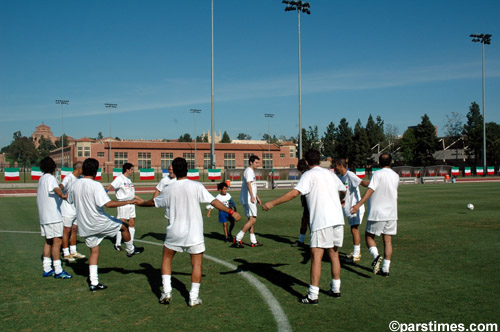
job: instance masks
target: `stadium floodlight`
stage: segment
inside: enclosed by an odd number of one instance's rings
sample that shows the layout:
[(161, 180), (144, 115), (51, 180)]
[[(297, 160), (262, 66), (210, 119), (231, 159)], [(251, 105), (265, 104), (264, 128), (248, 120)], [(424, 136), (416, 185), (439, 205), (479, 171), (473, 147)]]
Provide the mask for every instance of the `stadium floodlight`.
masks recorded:
[(61, 143), (61, 148), (62, 146), (61, 155), (61, 168), (64, 167), (64, 105), (69, 105), (69, 100), (64, 100), (58, 99), (57, 101), (56, 99), (56, 104), (61, 104), (62, 110), (62, 124)]
[[(117, 108), (117, 104), (107, 103), (104, 104), (106, 108), (109, 108), (110, 112), (110, 125), (109, 144), (109, 148), (108, 161), (111, 162), (112, 162), (112, 142), (111, 144), (112, 138), (112, 110), (113, 108)], [(113, 167), (115, 166), (111, 165), (111, 174), (113, 170)]]
[(472, 42), (480, 42), (482, 45), (482, 97), (483, 119), (483, 176), (487, 176), (487, 169), (486, 148), (486, 132), (485, 109), (485, 60), (484, 45), (491, 45), (491, 40), (492, 34), (471, 34)]
[(194, 123), (195, 127), (194, 136), (195, 146), (194, 163), (194, 168), (196, 168), (197, 152), (197, 131), (196, 118), (196, 114), (202, 113), (200, 109), (190, 109), (190, 113), (193, 113), (194, 117)]
[(211, 152), (210, 154), (211, 158), (210, 163), (212, 168), (215, 169), (216, 167), (215, 142), (215, 135), (214, 112), (214, 14), (213, 16), (214, 11), (213, 0), (211, 2)]
[(297, 11), (298, 15), (298, 79), (299, 101), (299, 159), (301, 159), (303, 154), (302, 147), (302, 123), (301, 118), (302, 120), (301, 103), (301, 44), (300, 21), (300, 13), (311, 14), (310, 9), (310, 3), (303, 1), (293, 1), (283, 0), (282, 3), (286, 4), (285, 11)]
[(274, 114), (268, 113), (267, 114), (266, 112), (265, 117), (268, 118), (268, 160), (271, 159), (271, 163), (270, 167), (272, 170), (272, 160), (270, 156), (271, 156), (270, 151), (271, 140), (270, 131), (270, 119), (274, 117)]

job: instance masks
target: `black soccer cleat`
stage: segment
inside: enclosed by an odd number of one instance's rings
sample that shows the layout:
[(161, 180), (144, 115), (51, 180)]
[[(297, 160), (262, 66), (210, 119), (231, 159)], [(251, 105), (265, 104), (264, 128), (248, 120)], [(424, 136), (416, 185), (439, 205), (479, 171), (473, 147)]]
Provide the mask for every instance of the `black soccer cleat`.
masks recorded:
[(127, 257), (131, 257), (135, 255), (141, 254), (144, 250), (144, 248), (142, 247), (134, 247), (134, 251), (131, 253), (127, 253)]
[(307, 294), (305, 297), (300, 300), (301, 303), (306, 304), (310, 304), (317, 305), (318, 303), (318, 299), (316, 299), (314, 300), (309, 298)]
[(328, 290), (327, 294), (332, 297), (337, 298), (341, 297), (341, 293), (339, 292), (335, 292), (331, 289), (329, 290)]
[(89, 288), (90, 291), (93, 292), (101, 290), (104, 290), (108, 288), (106, 285), (99, 283), (96, 285), (90, 285)]
[(373, 273), (376, 274), (380, 271), (381, 265), (381, 264), (383, 260), (382, 256), (378, 255), (373, 261), (371, 266), (372, 268)]

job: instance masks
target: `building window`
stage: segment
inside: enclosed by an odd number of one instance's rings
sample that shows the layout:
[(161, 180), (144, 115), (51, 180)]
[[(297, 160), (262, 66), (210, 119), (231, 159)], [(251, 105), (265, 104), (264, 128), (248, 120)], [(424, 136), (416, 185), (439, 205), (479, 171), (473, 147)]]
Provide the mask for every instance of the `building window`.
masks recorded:
[(265, 168), (273, 168), (273, 159), (272, 161), (273, 156), (271, 152), (271, 154), (267, 153), (263, 153), (262, 167)]
[(295, 158), (295, 148), (291, 147), (289, 151), (290, 151), (290, 158)]
[(188, 169), (193, 169), (195, 168), (194, 161), (194, 153), (183, 153), (183, 157), (186, 161), (188, 166)]
[(123, 164), (127, 163), (128, 161), (128, 153), (126, 152), (114, 152), (114, 167), (117, 168), (122, 168)]
[(235, 153), (224, 153), (224, 168), (228, 169), (233, 168), (235, 168)]
[(84, 156), (86, 157), (90, 157), (90, 153), (91, 153), (89, 145), (88, 147), (84, 147)]
[(255, 154), (252, 153), (244, 153), (244, 161), (243, 166), (246, 167), (249, 165), (249, 158), (253, 155)]
[(172, 164), (173, 158), (173, 153), (161, 153), (161, 168), (164, 169), (168, 169), (171, 164)]
[(284, 153), (280, 153), (280, 158), (285, 158), (285, 154)]
[(76, 149), (78, 150), (77, 155), (79, 157), (83, 157), (83, 146), (82, 148), (81, 146)]
[(204, 153), (204, 169), (210, 169), (211, 167), (211, 157), (210, 159), (211, 154), (209, 153)]
[(144, 168), (151, 168), (151, 153), (149, 152), (139, 152), (138, 155), (138, 164), (137, 166), (139, 169)]
[(97, 152), (97, 157), (104, 157), (105, 155), (105, 153), (103, 152)]

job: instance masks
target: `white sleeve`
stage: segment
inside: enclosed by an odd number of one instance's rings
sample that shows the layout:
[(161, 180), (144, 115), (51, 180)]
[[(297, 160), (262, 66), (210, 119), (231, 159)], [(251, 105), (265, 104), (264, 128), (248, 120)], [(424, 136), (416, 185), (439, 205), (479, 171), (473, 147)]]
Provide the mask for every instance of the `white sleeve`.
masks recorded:
[(122, 183), (120, 180), (121, 176), (117, 176), (112, 182), (111, 185), (115, 190), (115, 191), (119, 189), (121, 187), (121, 183)]
[(59, 184), (57, 182), (56, 178), (53, 176), (52, 175), (49, 179), (48, 188), (51, 190), (48, 192), (53, 193), (54, 193), (54, 189), (57, 188), (59, 188)]
[(165, 207), (166, 207), (165, 195), (165, 191), (161, 191), (161, 192), (158, 196), (154, 198), (154, 203), (156, 208)]
[(200, 189), (198, 194), (198, 198), (200, 203), (211, 203), (214, 199), (213, 195), (201, 184), (199, 185)]
[(111, 200), (100, 183), (98, 183), (98, 185), (96, 187), (95, 197), (96, 205), (100, 207), (102, 207), (110, 201), (112, 201)]
[(302, 195), (306, 195), (310, 192), (311, 188), (310, 182), (308, 181), (308, 177), (307, 172), (303, 174), (298, 183), (295, 187), (294, 189), (299, 191), (301, 194)]
[(350, 181), (354, 187), (358, 187), (361, 183), (362, 180), (357, 176), (353, 173), (352, 172), (348, 172), (348, 176), (350, 180)]

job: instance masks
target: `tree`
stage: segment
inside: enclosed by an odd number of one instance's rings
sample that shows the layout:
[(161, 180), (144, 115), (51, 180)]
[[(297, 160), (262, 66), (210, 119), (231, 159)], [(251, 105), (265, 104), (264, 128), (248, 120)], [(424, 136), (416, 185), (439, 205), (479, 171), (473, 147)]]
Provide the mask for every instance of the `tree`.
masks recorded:
[(500, 164), (500, 125), (494, 122), (486, 123), (486, 128), (487, 162), (489, 165)]
[(39, 145), (37, 149), (38, 151), (38, 161), (40, 161), (44, 158), (50, 156), (50, 151), (54, 149), (55, 149), (55, 145), (48, 139), (46, 139), (42, 136), (39, 141)]
[[(303, 156), (304, 156), (306, 152), (312, 149), (320, 150), (320, 142), (318, 132), (318, 127), (316, 126), (313, 127), (309, 126), (309, 131), (302, 127), (302, 146)], [(298, 149), (297, 147), (297, 151), (298, 153)]]
[(391, 124), (386, 124), (385, 127), (384, 134), (385, 138), (384, 142), (386, 147), (388, 146), (387, 152), (392, 153), (395, 151), (398, 144), (398, 128), (395, 126)]
[(357, 166), (362, 167), (366, 166), (369, 160), (371, 164), (371, 152), (370, 145), (368, 137), (366, 133), (366, 129), (362, 126), (361, 122), (359, 118), (355, 125), (353, 135), (353, 148), (349, 162), (350, 167), (355, 167)]
[(264, 134), (262, 138), (262, 140), (263, 140), (270, 143), (271, 144), (276, 144), (278, 143), (278, 139), (274, 134), (269, 140), (269, 136), (268, 134)]
[(344, 158), (351, 159), (352, 149), (353, 145), (353, 141), (352, 139), (353, 133), (346, 119), (342, 118), (338, 126), (335, 130), (334, 135), (334, 142), (335, 140), (334, 149), (334, 154), (336, 158)]
[(321, 152), (323, 156), (329, 157), (333, 158), (334, 154), (335, 136), (335, 126), (333, 122), (330, 122), (330, 123), (327, 127), (323, 137), (322, 140), (322, 150)]
[(403, 161), (408, 165), (417, 166), (416, 159), (416, 149), (417, 141), (415, 135), (415, 128), (408, 128), (404, 133), (401, 142), (401, 148), (400, 150), (403, 157)]
[(452, 138), (456, 139), (462, 135), (464, 129), (464, 125), (462, 119), (463, 119), (463, 115), (459, 113), (453, 112), (452, 111), (451, 115), (446, 115), (447, 122), (446, 122), (445, 126), (446, 132), (446, 136)]
[(483, 130), (482, 126), (483, 124), (483, 118), (480, 112), (479, 105), (474, 101), (469, 108), (469, 112), (467, 114), (467, 122), (464, 126), (463, 134), (466, 136), (465, 141), (466, 147), (466, 152), (469, 157), (474, 157), (474, 165), (477, 165), (478, 161), (482, 160), (481, 155), (482, 150)]
[(379, 115), (378, 117), (377, 115), (377, 122), (374, 121), (372, 116), (370, 113), (366, 126), (366, 130), (370, 145), (370, 149), (374, 147), (378, 144), (383, 142), (384, 140), (384, 123)]
[(103, 139), (103, 135), (101, 131), (99, 131), (97, 136), (97, 140), (102, 140)]
[(239, 133), (237, 137), (237, 140), (251, 140), (252, 138), (251, 136), (245, 133)]
[[(67, 135), (65, 134), (62, 135), (63, 139), (64, 147), (67, 147), (68, 146), (68, 142)], [(60, 148), (61, 146), (61, 139), (59, 139), (55, 141), (55, 146), (56, 148)]]
[(434, 159), (433, 155), (436, 150), (438, 142), (436, 134), (436, 130), (434, 126), (431, 122), (427, 114), (422, 115), (422, 122), (417, 126), (416, 133), (416, 141), (415, 154), (416, 162), (421, 165), (425, 166), (434, 164), (435, 159)]
[(13, 142), (9, 146), (7, 150), (8, 158), (13, 161), (20, 163), (24, 165), (33, 163), (37, 160), (38, 154), (34, 144), (31, 138), (26, 137), (22, 135), (20, 131), (16, 131), (13, 136)]
[(191, 142), (193, 141), (189, 133), (185, 133), (185, 134), (180, 136), (178, 140), (180, 142)]
[(225, 130), (222, 136), (221, 143), (231, 143), (231, 140), (229, 136)]

